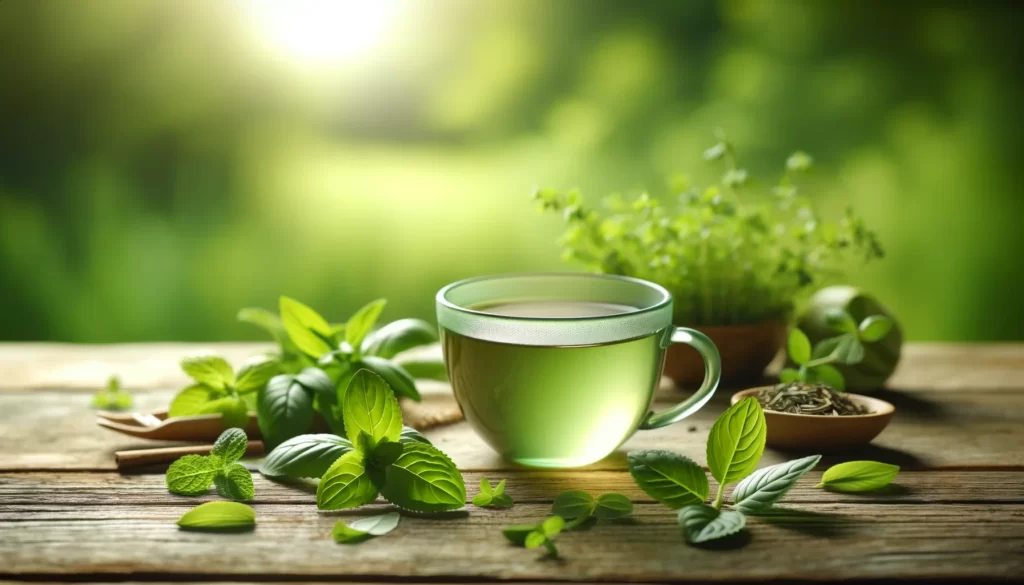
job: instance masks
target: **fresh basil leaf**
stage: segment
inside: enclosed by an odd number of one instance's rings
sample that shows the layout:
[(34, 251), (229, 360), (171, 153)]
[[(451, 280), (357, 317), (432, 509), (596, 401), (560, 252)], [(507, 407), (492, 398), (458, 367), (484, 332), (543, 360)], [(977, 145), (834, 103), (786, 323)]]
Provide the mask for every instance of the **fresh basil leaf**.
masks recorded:
[(266, 456), (260, 467), (260, 472), (267, 477), (319, 478), (343, 455), (353, 449), (352, 444), (345, 438), (329, 434), (309, 434), (298, 436), (281, 443)]
[(892, 327), (893, 323), (888, 317), (880, 315), (874, 315), (868, 317), (862, 321), (859, 327), (859, 335), (862, 340), (868, 342), (876, 342), (881, 340), (888, 334)]
[(251, 527), (255, 525), (255, 511), (249, 506), (235, 502), (215, 501), (202, 504), (185, 513), (176, 523), (183, 529), (199, 530), (238, 529)]
[(202, 384), (195, 384), (185, 388), (179, 392), (171, 402), (168, 413), (169, 417), (191, 416), (201, 414), (204, 405), (212, 401), (225, 395), (222, 392), (216, 391)]
[(599, 496), (596, 500), (596, 507), (593, 513), (599, 520), (612, 520), (626, 517), (631, 515), (633, 511), (633, 503), (624, 495), (617, 493), (606, 493)]
[(332, 531), (332, 537), (335, 542), (339, 544), (356, 544), (368, 540), (372, 537), (366, 532), (354, 529), (345, 524), (344, 520), (338, 520), (335, 525)]
[(480, 493), (490, 496), (494, 494), (494, 491), (491, 486), (489, 481), (486, 477), (482, 477), (480, 481)]
[(206, 403), (200, 407), (198, 414), (221, 414), (223, 423), (225, 428), (239, 427), (240, 428), (247, 428), (249, 423), (248, 405), (242, 399), (230, 397), (224, 397)]
[(627, 466), (634, 480), (643, 491), (656, 500), (673, 509), (677, 509), (690, 504), (701, 503), (707, 500), (710, 490), (706, 474), (702, 468), (690, 459), (677, 453), (661, 450), (641, 450), (627, 453)]
[(374, 445), (385, 439), (394, 442), (399, 441), (403, 425), (401, 411), (397, 401), (384, 379), (370, 371), (363, 369), (356, 373), (345, 392), (343, 405), (343, 417), (347, 435), (354, 445), (358, 445), (359, 433), (365, 433)]
[(824, 383), (839, 391), (845, 391), (845, 379), (842, 373), (836, 368), (829, 364), (822, 364), (813, 368), (808, 371), (807, 381), (811, 383)]
[(532, 524), (527, 525), (511, 525), (503, 527), (503, 534), (506, 539), (519, 546), (524, 546), (528, 535), (536, 531), (539, 525)]
[(841, 333), (848, 333), (857, 331), (857, 324), (849, 313), (839, 308), (830, 308), (825, 311), (824, 316), (825, 323), (834, 331)]
[(320, 369), (315, 367), (308, 367), (295, 375), (295, 380), (314, 395), (332, 398), (336, 398), (337, 394), (336, 386), (327, 373)]
[(258, 394), (257, 409), (258, 422), (265, 442), (271, 445), (275, 445), (301, 434), (308, 430), (312, 422), (313, 410), (311, 393), (290, 375), (280, 375), (271, 379)]
[(210, 355), (187, 356), (181, 360), (180, 364), (185, 373), (198, 382), (217, 390), (222, 390), (234, 384), (234, 372), (230, 365), (221, 357)]
[(280, 300), (280, 313), (284, 328), (293, 342), (303, 353), (315, 359), (335, 349), (334, 338), (332, 334), (330, 325), (316, 311), (304, 304), (288, 297), (282, 296)]
[(400, 367), (407, 372), (412, 379), (417, 380), (425, 379), (441, 381), (448, 381), (446, 366), (439, 346), (436, 352), (410, 352), (401, 354), (392, 359), (391, 363)]
[(463, 478), (453, 462), (442, 452), (431, 446), (418, 443), (406, 443), (402, 454), (397, 461), (385, 469), (386, 479), (381, 492), (388, 501), (400, 507), (420, 512), (437, 512), (457, 509), (464, 506), (466, 499), (466, 491)]
[(742, 513), (730, 510), (719, 510), (705, 504), (693, 504), (680, 509), (678, 516), (678, 521), (683, 531), (684, 536), (687, 542), (695, 544), (717, 539), (734, 534), (742, 530), (745, 524), (745, 518)]
[(713, 476), (722, 486), (743, 479), (754, 470), (764, 450), (766, 435), (766, 425), (763, 411), (756, 398), (748, 397), (731, 406), (718, 418), (711, 429), (707, 443), (707, 462)]
[(265, 356), (255, 356), (245, 361), (239, 369), (235, 388), (240, 393), (246, 393), (255, 392), (262, 388), (269, 380), (280, 372), (280, 363), (275, 357)]
[(379, 299), (369, 303), (358, 310), (346, 323), (344, 332), (346, 341), (354, 352), (358, 353), (361, 349), (363, 341), (367, 334), (371, 331), (384, 307), (386, 304), (386, 299)]
[(168, 490), (172, 493), (182, 495), (198, 495), (206, 492), (214, 482), (215, 477), (223, 467), (223, 463), (219, 458), (214, 456), (186, 455), (173, 462), (168, 469), (165, 479)]
[(876, 490), (889, 484), (895, 477), (899, 470), (899, 466), (873, 461), (853, 461), (834, 465), (823, 474), (821, 482), (815, 487), (823, 487), (830, 490), (844, 492), (858, 492)]
[(506, 480), (502, 478), (493, 490), (493, 494), (497, 496), (499, 495), (503, 495), (506, 484)]
[(317, 487), (317, 505), (319, 509), (328, 510), (335, 510), (355, 507), (372, 502), (377, 496), (378, 492), (366, 471), (363, 453), (353, 450), (341, 456), (324, 474)]
[(244, 430), (240, 428), (232, 428), (223, 432), (214, 443), (211, 454), (217, 456), (222, 460), (224, 465), (228, 465), (237, 461), (243, 457), (248, 445), (248, 438)]
[(815, 466), (820, 459), (821, 455), (815, 455), (767, 467), (756, 471), (738, 484), (732, 495), (735, 509), (746, 514), (756, 514), (769, 509), (788, 492), (800, 477)]
[(372, 371), (384, 379), (395, 394), (408, 397), (418, 402), (422, 399), (416, 388), (414, 379), (400, 366), (385, 359), (373, 356), (364, 356), (359, 364)]
[(567, 490), (557, 495), (552, 504), (552, 513), (565, 519), (587, 518), (593, 514), (596, 503), (593, 497), (588, 493), (582, 490)]
[(406, 426), (403, 426), (401, 434), (400, 442), (406, 443), (409, 442), (416, 442), (431, 445), (432, 444), (427, 438), (414, 428)]
[(391, 322), (366, 337), (363, 353), (387, 359), (391, 359), (398, 354), (412, 348), (436, 342), (438, 339), (437, 328), (420, 319), (408, 318)]
[(225, 498), (233, 500), (247, 501), (254, 499), (255, 495), (253, 480), (250, 472), (242, 465), (238, 463), (232, 463), (216, 476), (214, 481), (218, 494)]
[(371, 461), (374, 467), (381, 469), (393, 463), (399, 458), (403, 451), (403, 444), (400, 442), (392, 442), (385, 439), (373, 448)]
[(793, 329), (789, 335), (787, 345), (789, 355), (791, 360), (798, 365), (804, 365), (811, 359), (811, 345), (807, 336), (800, 329)]

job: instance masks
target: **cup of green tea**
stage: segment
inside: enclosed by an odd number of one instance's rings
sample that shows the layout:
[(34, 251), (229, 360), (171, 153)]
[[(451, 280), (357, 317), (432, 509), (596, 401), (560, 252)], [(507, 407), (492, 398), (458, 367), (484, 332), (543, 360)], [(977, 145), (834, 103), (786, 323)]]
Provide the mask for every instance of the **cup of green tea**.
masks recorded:
[[(701, 408), (711, 397), (720, 379), (720, 359), (716, 347), (706, 336), (694, 330), (672, 326), (673, 296), (659, 285), (639, 279), (610, 275), (542, 273), (486, 276), (456, 282), (441, 289), (436, 296), (436, 307), (448, 376), (456, 398), (468, 422), (485, 441), (506, 459), (528, 466), (559, 468), (587, 465), (608, 456), (636, 431), (662, 427), (679, 421)], [(675, 342), (690, 345), (702, 355), (706, 367), (703, 383), (695, 394), (663, 412), (650, 411), (651, 401), (660, 378), (666, 348)]]

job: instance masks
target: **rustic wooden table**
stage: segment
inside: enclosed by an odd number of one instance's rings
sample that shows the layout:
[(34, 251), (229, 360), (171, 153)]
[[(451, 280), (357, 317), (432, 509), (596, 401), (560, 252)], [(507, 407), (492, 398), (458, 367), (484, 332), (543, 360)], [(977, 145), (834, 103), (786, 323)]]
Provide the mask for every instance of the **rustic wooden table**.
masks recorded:
[[(656, 503), (637, 488), (624, 468), (624, 452), (637, 447), (677, 450), (703, 464), (706, 433), (727, 402), (728, 390), (693, 418), (663, 430), (637, 433), (618, 454), (588, 468), (570, 471), (529, 471), (502, 462), (462, 423), (429, 431), (427, 436), (457, 461), (472, 497), (481, 476), (506, 479), (516, 507), (506, 510), (468, 508), (441, 518), (405, 517), (396, 532), (359, 546), (337, 546), (329, 535), (337, 518), (371, 514), (387, 507), (383, 502), (345, 513), (319, 513), (309, 487), (285, 486), (255, 477), (258, 529), (241, 535), (180, 532), (174, 521), (190, 507), (216, 497), (185, 498), (167, 493), (162, 474), (118, 474), (112, 452), (154, 445), (97, 428), (88, 402), (109, 373), (119, 373), (142, 409), (162, 407), (185, 381), (176, 364), (182, 355), (203, 349), (216, 351), (235, 363), (266, 347), (258, 344), (145, 344), (101, 347), (40, 344), (0, 344), (0, 580), (133, 580), (529, 581), (538, 580), (708, 581), (945, 579), (969, 581), (1024, 578), (1024, 345), (910, 345), (901, 369), (881, 396), (898, 406), (893, 424), (867, 449), (827, 459), (786, 497), (784, 505), (805, 512), (769, 521), (754, 519), (748, 523), (748, 541), (740, 548), (705, 550), (684, 545), (674, 512)], [(534, 521), (548, 514), (553, 496), (568, 488), (624, 492), (636, 502), (633, 521), (563, 535), (558, 544), (564, 558), (554, 561), (508, 544), (501, 535), (502, 525)], [(826, 465), (857, 457), (900, 464), (903, 469), (890, 492), (853, 495), (829, 493), (813, 488)], [(762, 466), (795, 457), (767, 450)], [(434, 387), (426, 400), (448, 400), (443, 388)], [(662, 387), (658, 400), (672, 400), (677, 390)]]

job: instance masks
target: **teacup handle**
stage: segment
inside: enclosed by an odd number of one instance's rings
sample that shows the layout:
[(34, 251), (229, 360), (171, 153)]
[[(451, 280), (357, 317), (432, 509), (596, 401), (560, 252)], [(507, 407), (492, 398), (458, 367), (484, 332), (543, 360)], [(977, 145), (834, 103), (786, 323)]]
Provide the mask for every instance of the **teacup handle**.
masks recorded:
[(678, 327), (673, 327), (668, 337), (669, 344), (674, 343), (681, 343), (691, 346), (699, 352), (705, 362), (705, 375), (702, 385), (693, 396), (669, 409), (659, 412), (649, 412), (638, 428), (646, 430), (659, 428), (677, 422), (699, 410), (712, 396), (720, 381), (721, 369), (719, 352), (711, 340), (705, 335), (693, 329)]

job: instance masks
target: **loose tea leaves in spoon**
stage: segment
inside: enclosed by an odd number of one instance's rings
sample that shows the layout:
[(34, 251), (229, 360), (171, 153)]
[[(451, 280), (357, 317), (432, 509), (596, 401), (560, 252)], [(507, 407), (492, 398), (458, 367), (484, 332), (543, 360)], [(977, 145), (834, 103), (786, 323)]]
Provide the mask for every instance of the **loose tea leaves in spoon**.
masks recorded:
[(757, 395), (757, 400), (764, 409), (780, 412), (799, 414), (831, 416), (844, 416), (869, 414), (868, 410), (856, 404), (845, 395), (835, 390), (826, 384), (814, 384), (803, 382), (793, 382), (786, 384), (779, 384), (773, 387), (761, 390)]

